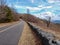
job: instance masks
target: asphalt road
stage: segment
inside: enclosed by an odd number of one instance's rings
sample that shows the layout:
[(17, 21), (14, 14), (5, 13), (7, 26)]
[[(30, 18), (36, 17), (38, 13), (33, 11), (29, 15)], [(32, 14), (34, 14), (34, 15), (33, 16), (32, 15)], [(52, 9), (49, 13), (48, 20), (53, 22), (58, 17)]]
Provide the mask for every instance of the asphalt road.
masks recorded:
[(4, 31), (0, 32), (0, 45), (18, 45), (18, 42), (21, 36), (23, 29), (24, 25), (24, 21), (19, 22), (21, 23), (16, 24), (4, 29)]

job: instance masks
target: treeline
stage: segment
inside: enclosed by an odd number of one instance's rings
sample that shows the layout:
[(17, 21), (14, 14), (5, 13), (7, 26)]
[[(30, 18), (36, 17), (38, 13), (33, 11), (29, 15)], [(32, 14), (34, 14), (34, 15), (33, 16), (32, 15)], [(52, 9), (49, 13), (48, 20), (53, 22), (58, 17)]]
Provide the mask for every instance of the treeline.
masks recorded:
[[(18, 13), (17, 13), (13, 10), (7, 6), (2, 6), (2, 8), (0, 8), (0, 22), (8, 22), (20, 20), (19, 19)], [(0, 5), (0, 7), (1, 7), (1, 6)]]
[(17, 12), (16, 14), (16, 11), (14, 9), (7, 6), (5, 0), (1, 1), (3, 0), (0, 0), (0, 23), (3, 22), (8, 22), (15, 21), (19, 20), (19, 16)]

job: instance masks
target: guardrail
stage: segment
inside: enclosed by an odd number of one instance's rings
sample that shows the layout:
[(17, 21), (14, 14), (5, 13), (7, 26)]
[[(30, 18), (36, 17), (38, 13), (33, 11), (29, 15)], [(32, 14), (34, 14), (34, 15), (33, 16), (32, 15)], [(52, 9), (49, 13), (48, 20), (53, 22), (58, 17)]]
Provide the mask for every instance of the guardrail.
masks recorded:
[(37, 35), (42, 41), (42, 44), (45, 45), (60, 45), (60, 40), (55, 40), (55, 36), (53, 34), (43, 31), (37, 27), (35, 26), (30, 23), (27, 24), (31, 27), (31, 28)]

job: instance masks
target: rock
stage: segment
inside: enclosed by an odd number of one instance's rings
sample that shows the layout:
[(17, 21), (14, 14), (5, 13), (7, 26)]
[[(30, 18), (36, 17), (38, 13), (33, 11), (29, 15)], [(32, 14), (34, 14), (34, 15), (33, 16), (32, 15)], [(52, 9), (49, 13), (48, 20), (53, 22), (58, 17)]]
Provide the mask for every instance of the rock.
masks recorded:
[(52, 33), (46, 32), (33, 25), (30, 23), (29, 24), (38, 35), (39, 38), (40, 36), (40, 38), (44, 44), (45, 45), (60, 45), (60, 40), (55, 40), (54, 41), (55, 37)]

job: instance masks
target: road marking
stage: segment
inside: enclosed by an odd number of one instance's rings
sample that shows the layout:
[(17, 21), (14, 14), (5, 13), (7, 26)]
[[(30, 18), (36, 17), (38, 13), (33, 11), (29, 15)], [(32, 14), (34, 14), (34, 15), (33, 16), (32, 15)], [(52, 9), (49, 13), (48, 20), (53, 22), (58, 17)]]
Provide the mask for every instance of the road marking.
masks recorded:
[(1, 33), (7, 31), (7, 30), (16, 26), (20, 24), (21, 23), (23, 22), (21, 22), (17, 24), (9, 27), (1, 31), (0, 32)]

